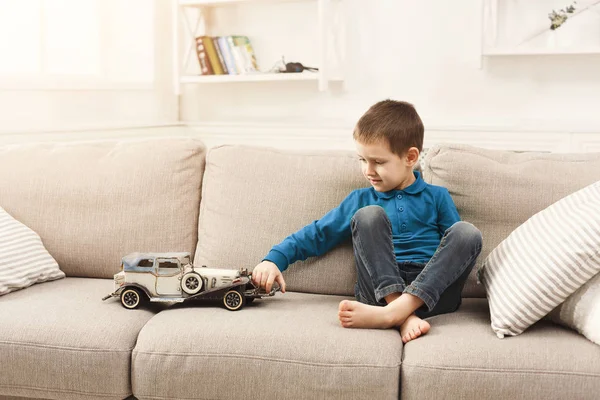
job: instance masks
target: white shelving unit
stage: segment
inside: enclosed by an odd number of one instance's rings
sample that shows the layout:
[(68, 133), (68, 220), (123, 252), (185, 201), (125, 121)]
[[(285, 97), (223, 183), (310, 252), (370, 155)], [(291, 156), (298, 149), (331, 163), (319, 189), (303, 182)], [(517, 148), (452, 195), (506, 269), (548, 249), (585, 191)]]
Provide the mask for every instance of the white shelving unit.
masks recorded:
[[(329, 82), (343, 80), (340, 70), (342, 63), (339, 50), (332, 47), (344, 46), (340, 37), (342, 32), (341, 19), (332, 4), (332, 0), (171, 0), (173, 5), (173, 67), (174, 74), (173, 79), (175, 94), (180, 95), (182, 84), (226, 83), (247, 82), (292, 81), (314, 81), (318, 83), (318, 90), (323, 91), (327, 90)], [(210, 21), (207, 17), (213, 7), (225, 7), (243, 5), (278, 3), (287, 3), (290, 2), (316, 2), (317, 8), (318, 42), (317, 46), (319, 71), (307, 71), (300, 73), (263, 72), (232, 75), (195, 75), (185, 74), (191, 62), (197, 63), (195, 48), (195, 37), (202, 35), (208, 35), (211, 29)], [(191, 22), (188, 14), (192, 10), (197, 15)], [(332, 68), (331, 62), (332, 54), (336, 68)], [(183, 29), (188, 38), (181, 37)], [(188, 44), (184, 46), (183, 39), (187, 39)]]
[[(575, 12), (569, 15), (566, 22), (554, 32), (549, 29), (550, 21), (546, 16), (550, 11), (559, 9), (573, 3), (569, 1), (560, 2), (561, 6), (552, 7), (552, 2), (537, 2), (506, 0), (483, 0), (483, 31), (482, 56), (530, 56), (553, 55), (581, 55), (600, 54), (600, 2), (590, 0), (577, 2)], [(559, 45), (548, 45), (562, 36), (571, 36), (571, 43)], [(526, 33), (527, 27), (532, 28), (524, 36), (517, 39), (514, 37), (508, 38), (508, 34), (518, 30)], [(525, 10), (530, 6), (533, 14), (525, 16), (515, 10)], [(585, 27), (576, 27), (580, 22), (586, 19), (589, 24)], [(596, 25), (596, 32), (584, 29)], [(598, 40), (588, 40), (594, 37)]]

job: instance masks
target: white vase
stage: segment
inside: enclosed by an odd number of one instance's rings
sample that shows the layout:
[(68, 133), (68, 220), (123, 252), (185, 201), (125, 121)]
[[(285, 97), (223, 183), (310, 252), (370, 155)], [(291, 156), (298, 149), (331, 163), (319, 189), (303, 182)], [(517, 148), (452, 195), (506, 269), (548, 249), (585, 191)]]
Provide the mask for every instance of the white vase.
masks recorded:
[(575, 37), (577, 33), (575, 30), (571, 29), (564, 24), (558, 28), (554, 30), (549, 30), (546, 37), (546, 46), (550, 49), (559, 49), (572, 48), (575, 42), (576, 44)]

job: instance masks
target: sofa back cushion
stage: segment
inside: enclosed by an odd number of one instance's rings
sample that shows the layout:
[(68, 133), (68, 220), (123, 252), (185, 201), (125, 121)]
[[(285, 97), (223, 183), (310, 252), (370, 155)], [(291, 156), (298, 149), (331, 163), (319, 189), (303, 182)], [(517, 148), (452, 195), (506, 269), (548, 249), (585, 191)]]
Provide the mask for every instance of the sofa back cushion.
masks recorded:
[(425, 162), (424, 179), (429, 183), (446, 187), (452, 196), (462, 219), (473, 224), (481, 230), (483, 237), (483, 245), (481, 253), (463, 291), (463, 297), (486, 297), (483, 285), (477, 283), (476, 272), (493, 249), (515, 229), (535, 214), (564, 197), (600, 179), (600, 153), (579, 153), (575, 154), (532, 152), (520, 152), (483, 149), (465, 145), (438, 145), (430, 149)]
[[(246, 146), (226, 146), (212, 147), (208, 153), (200, 211), (198, 242), (194, 264), (218, 268), (246, 268), (250, 270), (257, 265), (273, 246), (295, 231), (319, 218), (336, 206), (353, 190), (368, 185), (361, 173), (356, 155), (349, 151), (298, 152)], [(284, 273), (288, 290), (313, 293), (352, 295), (355, 281), (355, 266), (351, 242), (347, 241), (326, 254), (293, 264)]]
[(197, 240), (197, 220), (202, 178), (205, 160), (205, 147), (201, 141), (185, 138), (157, 138), (116, 141), (112, 140), (69, 143), (39, 143), (0, 146), (0, 206), (14, 217), (39, 234), (48, 251), (56, 260), (67, 276), (110, 278), (119, 270), (122, 256), (135, 251), (187, 251), (193, 254)]

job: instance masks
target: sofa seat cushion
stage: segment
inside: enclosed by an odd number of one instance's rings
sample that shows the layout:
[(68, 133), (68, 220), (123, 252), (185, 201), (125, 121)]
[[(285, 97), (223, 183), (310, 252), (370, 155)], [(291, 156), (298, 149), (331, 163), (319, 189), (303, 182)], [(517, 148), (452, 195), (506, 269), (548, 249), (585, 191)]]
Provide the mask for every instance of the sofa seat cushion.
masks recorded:
[(101, 302), (102, 297), (113, 290), (113, 282), (105, 279), (67, 278), (32, 286), (26, 290), (16, 291), (0, 297), (0, 390), (0, 395), (61, 399), (122, 399), (131, 394), (130, 377), (131, 352), (135, 344), (138, 333), (142, 327), (155, 313), (156, 309), (136, 310), (125, 310), (116, 298)]
[(538, 322), (520, 336), (499, 339), (490, 328), (490, 317), (487, 299), (464, 299), (461, 307), (456, 313), (437, 316), (430, 319), (431, 329), (428, 334), (405, 345), (401, 376), (402, 400), (430, 398), (463, 400), (488, 398), (539, 399), (596, 399), (600, 389), (600, 347), (574, 332), (545, 320)]
[(348, 329), (341, 327), (337, 315), (339, 302), (346, 297), (287, 292), (271, 298), (257, 300), (240, 311), (232, 312), (216, 305), (189, 303), (176, 306), (155, 316), (141, 330), (132, 358), (132, 382), (134, 395), (139, 399), (192, 398), (221, 399), (265, 398), (292, 399), (338, 398), (343, 399), (398, 399), (400, 364), (403, 344), (397, 330), (370, 330)]

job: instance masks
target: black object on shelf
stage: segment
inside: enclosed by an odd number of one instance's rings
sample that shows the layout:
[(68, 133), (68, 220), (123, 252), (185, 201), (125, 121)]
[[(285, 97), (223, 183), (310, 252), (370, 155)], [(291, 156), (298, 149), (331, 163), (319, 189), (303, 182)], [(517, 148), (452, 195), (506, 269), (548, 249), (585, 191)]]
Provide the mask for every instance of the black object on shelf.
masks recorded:
[(290, 63), (285, 63), (285, 70), (280, 70), (280, 72), (285, 73), (300, 73), (304, 71), (304, 70), (311, 71), (318, 71), (318, 68), (305, 66), (302, 63), (298, 62), (288, 62)]

